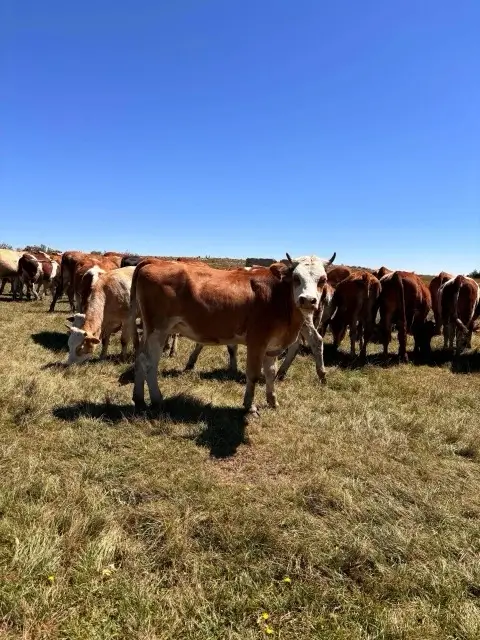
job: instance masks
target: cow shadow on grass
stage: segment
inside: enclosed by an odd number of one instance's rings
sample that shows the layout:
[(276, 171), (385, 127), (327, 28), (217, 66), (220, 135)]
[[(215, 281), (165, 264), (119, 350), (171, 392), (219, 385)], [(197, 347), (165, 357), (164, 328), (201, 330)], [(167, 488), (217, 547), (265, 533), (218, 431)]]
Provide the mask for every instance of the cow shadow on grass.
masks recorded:
[(68, 351), (68, 334), (63, 332), (53, 331), (42, 331), (37, 333), (32, 334), (31, 338), (35, 344), (39, 345), (48, 350), (54, 352)]
[(208, 448), (212, 457), (219, 458), (233, 457), (240, 445), (249, 443), (245, 431), (245, 412), (242, 408), (230, 407), (219, 407), (204, 403), (200, 400), (185, 394), (180, 394), (166, 399), (159, 411), (148, 408), (144, 410), (137, 410), (132, 405), (123, 404), (82, 402), (56, 407), (52, 412), (55, 417), (68, 422), (74, 422), (83, 417), (97, 419), (110, 426), (114, 426), (125, 420), (133, 421), (138, 418), (142, 419), (159, 420), (159, 424), (152, 429), (151, 436), (165, 435), (165, 422), (182, 422), (199, 427), (192, 431), (192, 435), (182, 436), (183, 438), (193, 440), (196, 445)]

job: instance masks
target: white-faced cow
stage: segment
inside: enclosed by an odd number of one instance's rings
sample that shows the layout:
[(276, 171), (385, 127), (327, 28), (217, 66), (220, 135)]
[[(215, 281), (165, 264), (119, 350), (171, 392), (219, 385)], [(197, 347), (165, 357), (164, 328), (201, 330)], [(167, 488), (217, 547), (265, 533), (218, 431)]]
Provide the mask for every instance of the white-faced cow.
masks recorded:
[[(313, 315), (319, 305), (322, 287), (327, 281), (325, 267), (333, 262), (334, 256), (329, 262), (314, 256), (302, 257), (292, 262), (288, 256), (289, 264), (275, 263), (269, 267), (250, 271), (240, 270), (224, 271), (201, 264), (154, 260), (145, 260), (136, 267), (132, 283), (131, 300), (131, 323), (136, 348), (135, 377), (133, 397), (136, 406), (144, 406), (144, 382), (148, 385), (152, 405), (160, 405), (162, 398), (157, 377), (158, 363), (168, 334), (177, 333), (201, 344), (220, 345), (246, 344), (247, 350), (247, 382), (243, 407), (253, 415), (258, 411), (253, 403), (255, 388), (263, 367), (266, 380), (267, 403), (273, 408), (278, 405), (274, 387), (277, 355), (297, 340), (300, 330), (303, 326), (315, 358), (318, 377), (324, 382), (323, 341), (314, 325)], [(135, 319), (139, 312), (143, 325), (142, 341), (139, 345)]]

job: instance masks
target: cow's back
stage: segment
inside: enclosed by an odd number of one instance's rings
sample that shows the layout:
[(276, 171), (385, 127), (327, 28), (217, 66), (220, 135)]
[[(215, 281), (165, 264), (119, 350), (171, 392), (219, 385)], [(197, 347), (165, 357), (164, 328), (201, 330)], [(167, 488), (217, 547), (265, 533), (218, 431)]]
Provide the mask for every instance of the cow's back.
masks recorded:
[(0, 277), (13, 277), (17, 274), (19, 263), (19, 261), (23, 254), (23, 252), (16, 251), (7, 249), (0, 249)]
[(343, 281), (347, 278), (352, 274), (352, 270), (348, 267), (344, 266), (335, 266), (327, 271), (327, 279), (329, 284), (335, 288)]

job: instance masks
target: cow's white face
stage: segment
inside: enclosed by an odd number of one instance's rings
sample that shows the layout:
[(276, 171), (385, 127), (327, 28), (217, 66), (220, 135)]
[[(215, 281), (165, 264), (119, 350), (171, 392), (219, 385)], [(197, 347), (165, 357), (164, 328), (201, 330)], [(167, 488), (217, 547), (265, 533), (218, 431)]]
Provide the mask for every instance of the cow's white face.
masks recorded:
[(68, 342), (69, 351), (68, 360), (68, 364), (80, 364), (92, 358), (95, 348), (101, 341), (82, 329), (75, 326), (71, 326)]
[(319, 258), (315, 256), (303, 256), (293, 261), (297, 264), (292, 274), (293, 282), (293, 295), (295, 304), (304, 314), (309, 314), (318, 308), (323, 289), (327, 281), (327, 276), (325, 267), (333, 262), (334, 256), (328, 261)]

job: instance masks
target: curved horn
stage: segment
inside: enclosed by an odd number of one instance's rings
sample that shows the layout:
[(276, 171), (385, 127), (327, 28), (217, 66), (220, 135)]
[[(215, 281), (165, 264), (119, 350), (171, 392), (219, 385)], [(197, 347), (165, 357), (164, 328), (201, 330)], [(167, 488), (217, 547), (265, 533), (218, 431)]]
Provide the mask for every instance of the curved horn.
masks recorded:
[(334, 261), (336, 257), (336, 252), (334, 252), (334, 253), (330, 259), (331, 260), (325, 261), (325, 266), (327, 266), (331, 265)]
[(289, 254), (290, 253), (286, 253), (286, 256), (290, 264), (293, 264), (293, 262)]

